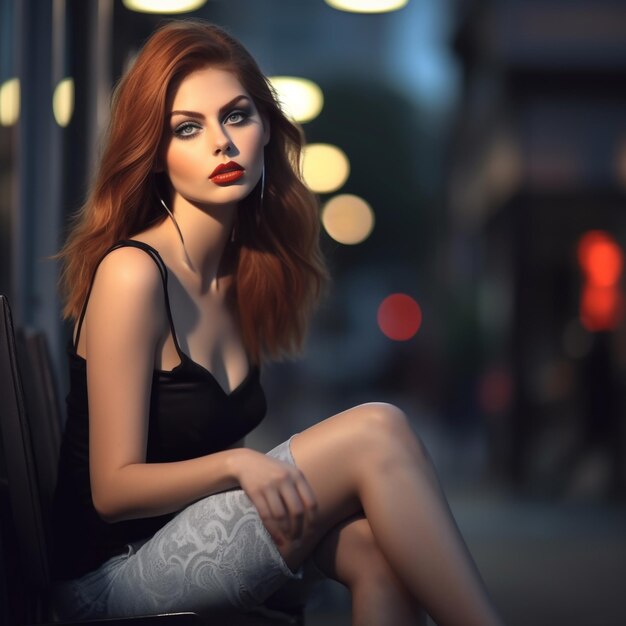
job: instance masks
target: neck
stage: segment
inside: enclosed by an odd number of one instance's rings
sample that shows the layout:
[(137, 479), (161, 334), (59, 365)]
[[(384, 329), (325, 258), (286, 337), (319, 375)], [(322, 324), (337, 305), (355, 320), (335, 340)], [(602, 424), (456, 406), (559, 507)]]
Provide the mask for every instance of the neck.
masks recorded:
[[(199, 279), (203, 293), (213, 286), (217, 287), (219, 278), (220, 266), (225, 248), (230, 239), (236, 211), (236, 204), (209, 207), (195, 205), (178, 196), (171, 207), (173, 218), (170, 218), (172, 233), (176, 240), (175, 249), (179, 251), (181, 263), (189, 269)], [(176, 228), (176, 224), (180, 230), (180, 234)]]

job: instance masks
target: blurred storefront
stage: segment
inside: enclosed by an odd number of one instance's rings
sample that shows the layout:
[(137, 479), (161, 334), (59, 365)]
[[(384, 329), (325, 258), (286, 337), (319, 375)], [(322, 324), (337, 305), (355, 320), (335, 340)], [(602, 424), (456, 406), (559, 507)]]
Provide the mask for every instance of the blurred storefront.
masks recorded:
[[(449, 195), (449, 255), (473, 258), (472, 265), (450, 264), (450, 280), (475, 303), (480, 344), (477, 387), (479, 409), (489, 424), (494, 464), (517, 485), (533, 492), (566, 495), (570, 490), (599, 488), (605, 494), (623, 493), (625, 425), (623, 414), (626, 370), (621, 262), (626, 239), (625, 154), (626, 134), (626, 6), (615, 2), (567, 2), (530, 1), (526, 2), (462, 3), (465, 8), (454, 42), (464, 73), (463, 99), (452, 149)], [(598, 251), (599, 272), (612, 275), (604, 286), (614, 291), (589, 291), (589, 274), (580, 260), (581, 239), (589, 232), (603, 235), (614, 244), (614, 256)], [(600, 317), (594, 322), (588, 315), (600, 307)]]

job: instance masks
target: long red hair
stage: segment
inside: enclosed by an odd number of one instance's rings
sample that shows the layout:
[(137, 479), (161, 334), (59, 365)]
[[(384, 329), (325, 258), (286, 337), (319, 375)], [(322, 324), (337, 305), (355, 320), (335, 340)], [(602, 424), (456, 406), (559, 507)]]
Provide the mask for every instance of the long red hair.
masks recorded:
[(252, 98), (260, 114), (270, 124), (270, 139), (265, 148), (265, 190), (262, 206), (259, 201), (258, 186), (238, 207), (231, 299), (235, 304), (244, 343), (251, 359), (258, 364), (264, 357), (276, 358), (297, 353), (302, 346), (311, 312), (323, 288), (327, 275), (319, 247), (319, 217), (316, 197), (303, 184), (300, 174), (300, 155), (304, 139), (301, 130), (284, 115), (270, 85), (247, 50), (222, 28), (197, 20), (170, 22), (156, 31), (146, 43), (129, 72), (120, 81), (114, 92), (110, 126), (99, 169), (86, 203), (73, 218), (68, 239), (57, 256), (63, 260), (60, 287), (64, 302), (63, 317), (75, 320), (80, 314), (97, 263), (107, 249), (117, 240), (129, 238), (166, 217), (158, 198), (156, 167), (164, 129), (167, 102), (183, 78), (194, 70), (210, 65), (233, 72)]

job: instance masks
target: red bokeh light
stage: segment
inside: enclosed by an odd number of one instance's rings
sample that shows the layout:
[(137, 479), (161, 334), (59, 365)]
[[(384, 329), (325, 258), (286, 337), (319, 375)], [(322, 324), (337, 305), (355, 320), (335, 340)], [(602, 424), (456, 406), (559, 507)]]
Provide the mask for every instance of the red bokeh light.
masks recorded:
[(581, 237), (578, 247), (578, 258), (579, 262), (588, 282), (598, 286), (608, 287), (617, 283), (621, 275), (623, 267), (623, 254), (620, 247), (611, 236), (602, 231), (590, 231)]
[(624, 261), (622, 249), (608, 233), (595, 229), (584, 234), (579, 241), (577, 252), (578, 260), (584, 275), (580, 304), (580, 321), (584, 328), (592, 332), (611, 330), (616, 328), (622, 320), (623, 314), (623, 298), (619, 285)]
[(384, 334), (391, 339), (398, 341), (405, 341), (412, 338), (416, 334), (420, 327), (422, 322), (422, 312), (417, 302), (408, 295), (400, 293), (396, 293), (385, 298), (378, 308), (377, 319), (379, 327)]

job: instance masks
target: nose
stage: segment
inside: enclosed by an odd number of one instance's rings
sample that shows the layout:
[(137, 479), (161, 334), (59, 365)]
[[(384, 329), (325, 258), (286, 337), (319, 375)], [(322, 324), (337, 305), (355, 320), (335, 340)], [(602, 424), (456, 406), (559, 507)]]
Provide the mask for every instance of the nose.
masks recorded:
[(222, 126), (220, 125), (219, 129), (215, 131), (213, 152), (214, 156), (218, 156), (221, 154), (227, 154), (232, 147), (230, 138), (228, 136), (224, 131)]

